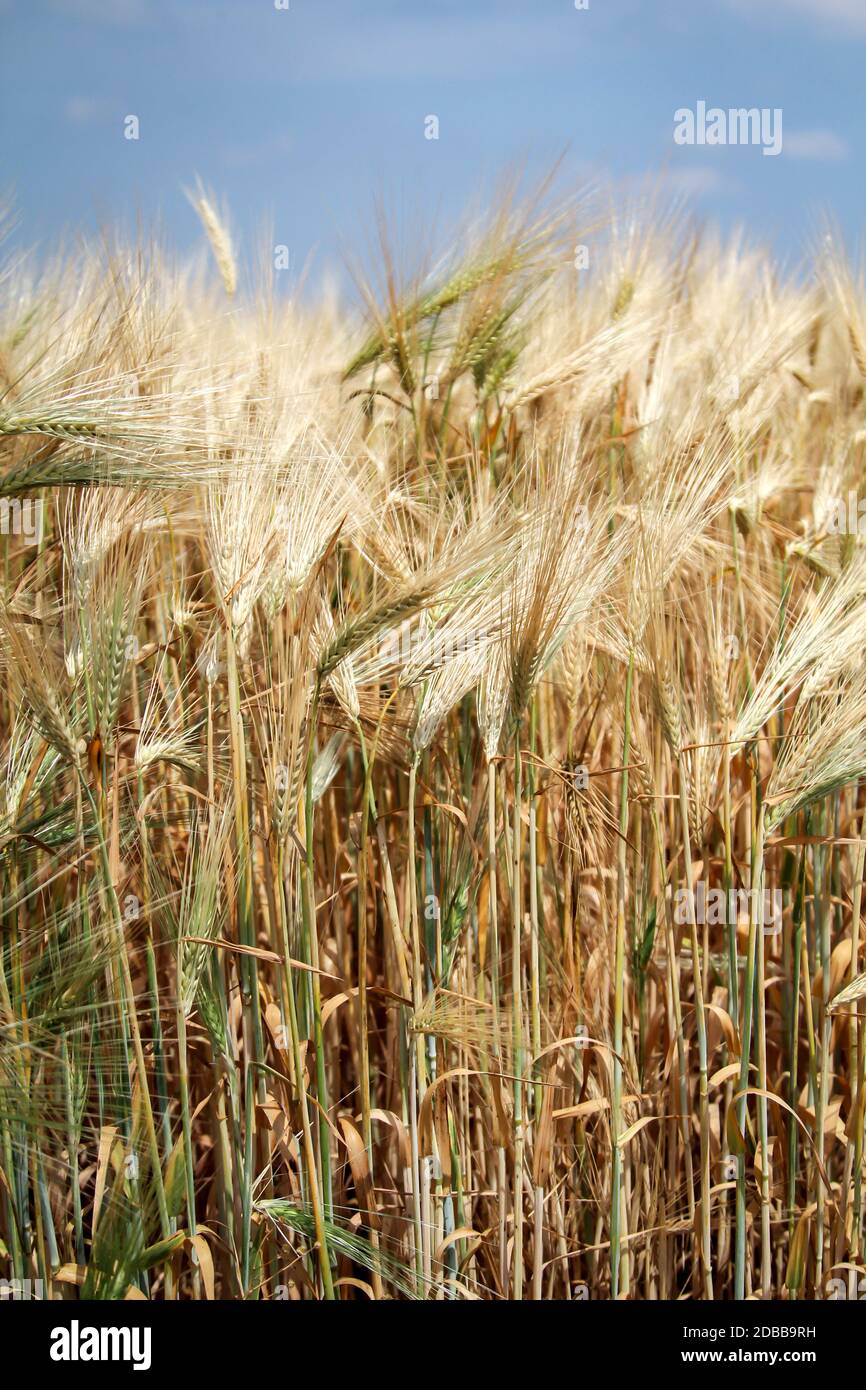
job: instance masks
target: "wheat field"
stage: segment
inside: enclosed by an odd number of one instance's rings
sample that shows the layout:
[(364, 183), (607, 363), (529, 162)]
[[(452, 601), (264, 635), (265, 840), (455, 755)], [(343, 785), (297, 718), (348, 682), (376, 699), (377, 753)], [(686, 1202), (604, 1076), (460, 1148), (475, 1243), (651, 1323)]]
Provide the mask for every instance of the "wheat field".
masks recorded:
[(866, 562), (858, 494), (866, 460), (866, 296), (832, 236), (796, 276), (738, 238), (725, 243), (651, 202), (618, 208), (504, 195), (435, 259), (398, 251), (383, 230), (354, 294), (277, 284), (267, 248), (262, 272), (248, 268), (214, 199), (199, 189), (202, 253), (185, 262), (156, 240), (84, 242), (54, 260), (7, 250), (0, 271), (0, 458), (2, 482), (0, 942), (0, 1273), (57, 1299), (512, 1300), (814, 1299), (849, 1296), (862, 1275), (866, 993), (861, 922), (866, 836)]

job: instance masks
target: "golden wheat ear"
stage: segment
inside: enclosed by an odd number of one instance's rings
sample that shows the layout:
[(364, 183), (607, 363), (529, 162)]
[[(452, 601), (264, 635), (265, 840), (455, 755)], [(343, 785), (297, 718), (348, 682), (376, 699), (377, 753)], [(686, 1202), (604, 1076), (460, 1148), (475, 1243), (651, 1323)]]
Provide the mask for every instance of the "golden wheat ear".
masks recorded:
[(199, 184), (195, 193), (187, 192), (187, 196), (198, 214), (211, 247), (218, 270), (227, 295), (233, 298), (237, 287), (237, 268), (233, 245), (226, 215), (219, 212), (211, 195)]
[(866, 995), (866, 971), (858, 976), (835, 996), (828, 1006), (830, 1013), (835, 1013), (844, 1007), (855, 1003)]

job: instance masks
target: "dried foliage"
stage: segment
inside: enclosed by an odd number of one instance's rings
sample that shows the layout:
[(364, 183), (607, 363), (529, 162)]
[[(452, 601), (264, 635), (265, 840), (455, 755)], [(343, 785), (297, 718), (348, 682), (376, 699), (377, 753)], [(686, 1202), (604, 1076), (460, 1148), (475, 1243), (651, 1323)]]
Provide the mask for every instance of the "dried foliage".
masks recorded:
[[(862, 1267), (866, 1049), (861, 914), (866, 825), (866, 564), (857, 503), (863, 483), (866, 299), (845, 259), (825, 247), (812, 284), (784, 283), (765, 257), (630, 214), (590, 233), (587, 210), (547, 213), (509, 197), (435, 266), (403, 279), (383, 244), (381, 292), (366, 285), (364, 321), (332, 303), (248, 288), (224, 218), (203, 190), (195, 198), (219, 275), (177, 267), (160, 249), (93, 251), (38, 269), (12, 258), (0, 272), (0, 463), (4, 482), (0, 819), (0, 1262), (5, 1277), (42, 1279), (55, 1296), (254, 1299), (818, 1298)], [(587, 242), (590, 268), (576, 270), (567, 247)]]

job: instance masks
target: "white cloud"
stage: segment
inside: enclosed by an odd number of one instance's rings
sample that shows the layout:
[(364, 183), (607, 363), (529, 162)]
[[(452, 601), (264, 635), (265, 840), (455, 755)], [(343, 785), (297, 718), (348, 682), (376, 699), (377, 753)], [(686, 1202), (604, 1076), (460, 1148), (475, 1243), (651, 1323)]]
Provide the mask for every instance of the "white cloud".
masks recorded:
[(866, 3), (862, 0), (725, 0), (727, 7), (754, 18), (784, 19), (788, 17), (799, 17), (813, 21), (815, 25), (866, 36)]
[(95, 119), (98, 109), (98, 102), (92, 97), (80, 95), (75, 95), (68, 99), (64, 108), (64, 114), (67, 121), (75, 125), (88, 125)]
[(803, 160), (812, 160), (824, 162), (841, 162), (848, 157), (848, 147), (845, 141), (831, 130), (822, 129), (805, 131), (785, 131), (783, 137), (783, 153), (791, 158)]
[(740, 190), (741, 186), (737, 181), (723, 174), (716, 169), (706, 165), (695, 165), (688, 168), (666, 171), (664, 177), (666, 185), (673, 190), (687, 197), (720, 196), (730, 195)]
[(106, 23), (121, 27), (131, 27), (144, 23), (148, 17), (148, 0), (50, 0), (52, 10), (62, 15), (99, 23)]
[(472, 77), (519, 73), (537, 61), (559, 66), (575, 60), (575, 56), (587, 48), (585, 16), (573, 10), (568, 22), (544, 23), (534, 11), (481, 16), (468, 8), (446, 13), (445, 17), (428, 7), (408, 8), (392, 11), (372, 25), (362, 11), (340, 17), (339, 24), (318, 24), (304, 29), (296, 76), (300, 78), (340, 80), (441, 79)]
[(274, 161), (291, 152), (294, 142), (290, 134), (275, 134), (275, 136), (258, 141), (234, 142), (221, 149), (220, 154), (223, 163), (229, 168), (238, 169), (258, 166)]

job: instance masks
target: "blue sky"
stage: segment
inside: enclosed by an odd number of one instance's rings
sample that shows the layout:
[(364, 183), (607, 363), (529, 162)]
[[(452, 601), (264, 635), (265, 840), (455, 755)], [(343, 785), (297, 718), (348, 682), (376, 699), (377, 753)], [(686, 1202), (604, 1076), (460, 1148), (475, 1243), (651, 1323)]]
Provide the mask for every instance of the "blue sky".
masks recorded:
[[(199, 226), (183, 192), (199, 177), (227, 201), (243, 252), (266, 239), (289, 247), (296, 266), (312, 255), (317, 269), (337, 261), (342, 249), (369, 243), (376, 195), (411, 229), (445, 228), (470, 199), (484, 196), (511, 161), (540, 172), (565, 153), (561, 179), (566, 186), (631, 181), (660, 172), (672, 194), (687, 196), (699, 217), (773, 243), (793, 266), (807, 252), (825, 211), (834, 215), (853, 245), (859, 243), (864, 220), (866, 0), (591, 0), (584, 11), (571, 0), (289, 0), (288, 11), (269, 0), (0, 0), (0, 189), (11, 191), (19, 217), (18, 239), (52, 249), (69, 231), (116, 221), (157, 220), (181, 250), (200, 241)], [(680, 147), (673, 142), (674, 111), (701, 101), (709, 106), (782, 108), (784, 145), (777, 159), (755, 147)], [(132, 113), (139, 119), (139, 140), (124, 139), (124, 119)], [(424, 139), (425, 116), (439, 117), (439, 140)]]

